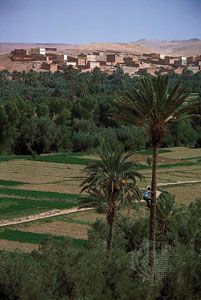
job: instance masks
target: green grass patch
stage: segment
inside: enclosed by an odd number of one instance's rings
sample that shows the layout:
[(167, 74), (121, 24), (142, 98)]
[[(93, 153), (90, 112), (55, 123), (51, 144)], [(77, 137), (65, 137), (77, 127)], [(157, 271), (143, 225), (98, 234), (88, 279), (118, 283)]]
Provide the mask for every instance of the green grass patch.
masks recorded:
[[(182, 163), (168, 164), (158, 165), (158, 168), (166, 168), (164, 169), (168, 168), (172, 168), (184, 166), (189, 166), (198, 165), (198, 162), (180, 162)], [(201, 164), (201, 161), (200, 162)]]
[(31, 159), (29, 158), (33, 156), (29, 155), (3, 155), (1, 156), (0, 157), (0, 162), (8, 161), (18, 159)]
[(4, 197), (0, 198), (0, 219), (5, 219), (24, 216), (38, 213), (55, 209), (68, 209), (76, 206), (79, 204), (74, 201), (71, 202), (70, 200), (57, 201), (37, 199), (7, 198), (2, 198)]
[(58, 154), (54, 155), (47, 155), (34, 158), (30, 159), (36, 161), (50, 162), (57, 163), (72, 164), (76, 164), (85, 165), (93, 161), (93, 160), (85, 158), (73, 156), (66, 154)]
[(77, 247), (79, 248), (87, 245), (88, 243), (88, 241), (86, 240), (71, 238), (63, 236), (55, 236), (47, 234), (38, 233), (30, 232), (25, 232), (17, 230), (7, 229), (3, 229), (5, 230), (0, 231), (0, 239), (4, 239), (6, 240), (22, 242), (27, 243), (38, 244), (42, 243), (45, 239), (50, 239), (54, 241), (60, 241), (64, 242), (65, 241), (69, 241), (72, 245), (73, 247)]
[[(189, 162), (190, 161), (184, 162), (183, 162), (172, 164), (162, 164), (157, 166), (157, 169), (166, 169), (185, 166), (189, 167), (187, 166), (192, 166), (196, 165), (196, 166), (201, 164), (201, 160), (197, 160), (199, 161), (195, 161)], [(137, 164), (137, 169), (139, 170), (148, 169), (152, 169), (152, 166), (149, 166), (141, 164)]]
[(189, 157), (187, 158), (182, 158), (180, 159), (184, 161), (187, 160), (196, 160), (197, 162), (197, 160), (200, 161), (201, 161), (201, 157)]
[(61, 221), (69, 223), (73, 223), (83, 225), (91, 225), (93, 222), (81, 220), (77, 220), (73, 219), (73, 215), (72, 217), (68, 217), (64, 215), (62, 215), (60, 216), (52, 217), (47, 219), (41, 220), (41, 221), (49, 223), (50, 222), (57, 221)]
[[(147, 149), (145, 150), (141, 150), (134, 152), (135, 154), (148, 155), (152, 155), (153, 154), (153, 150), (151, 149)], [(159, 152), (159, 154), (164, 153), (168, 153), (173, 151), (169, 149), (160, 149)]]
[(8, 186), (9, 187), (21, 185), (26, 183), (24, 182), (12, 181), (4, 180), (0, 180), (0, 186)]
[(25, 190), (10, 188), (2, 187), (4, 188), (0, 188), (0, 194), (15, 196), (27, 197), (32, 198), (54, 199), (57, 200), (75, 200), (75, 201), (80, 198), (80, 196), (75, 194), (70, 194), (54, 192), (39, 191), (31, 190)]

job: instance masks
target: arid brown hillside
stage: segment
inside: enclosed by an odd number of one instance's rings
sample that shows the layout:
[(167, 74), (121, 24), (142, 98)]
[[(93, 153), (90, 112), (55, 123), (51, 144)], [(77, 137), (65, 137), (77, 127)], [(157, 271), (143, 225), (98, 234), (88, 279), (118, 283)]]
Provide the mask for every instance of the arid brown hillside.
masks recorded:
[(151, 48), (155, 51), (159, 52), (163, 54), (172, 55), (195, 56), (201, 54), (201, 41), (200, 39), (180, 40), (167, 41), (155, 40), (148, 40), (144, 39), (146, 40), (140, 40), (133, 43), (137, 43), (144, 47)]
[(43, 44), (13, 43), (0, 43), (0, 54), (4, 54), (8, 53), (15, 48), (16, 49), (22, 49), (20, 48), (27, 49), (37, 47), (55, 47), (62, 51), (64, 50), (77, 51), (97, 51), (97, 50), (101, 51), (105, 51), (131, 53), (131, 52), (137, 54), (146, 53), (150, 53), (152, 50), (140, 45), (133, 43), (95, 43), (82, 45), (60, 44)]
[(72, 49), (73, 49), (86, 52), (93, 51), (101, 51), (114, 52), (129, 53), (140, 54), (144, 53), (148, 53), (152, 52), (152, 49), (145, 47), (136, 43), (137, 44), (131, 43), (92, 43), (94, 44), (78, 45), (71, 48)]
[(13, 49), (27, 49), (39, 47), (43, 48), (44, 47), (57, 47), (57, 48), (62, 50), (67, 48), (70, 49), (74, 47), (74, 45), (64, 44), (50, 44), (32, 43), (0, 43), (0, 54), (6, 54), (10, 53)]
[(14, 62), (9, 58), (8, 54), (2, 54), (4, 55), (0, 55), (0, 70), (2, 70), (6, 69), (11, 72), (16, 71), (20, 72), (25, 71), (30, 71), (33, 67), (33, 63), (31, 62)]

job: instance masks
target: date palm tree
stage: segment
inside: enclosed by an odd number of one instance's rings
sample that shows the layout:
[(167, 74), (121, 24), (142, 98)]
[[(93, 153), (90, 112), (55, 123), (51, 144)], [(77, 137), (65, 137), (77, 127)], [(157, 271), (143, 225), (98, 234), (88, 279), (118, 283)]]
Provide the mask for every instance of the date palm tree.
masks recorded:
[(159, 224), (161, 233), (162, 233), (163, 236), (166, 233), (167, 225), (169, 221), (174, 213), (176, 208), (175, 207), (175, 197), (171, 194), (167, 192), (162, 192), (164, 193), (161, 193), (157, 200), (157, 206), (156, 204), (157, 214), (157, 220)]
[(100, 156), (100, 160), (92, 162), (85, 167), (84, 172), (86, 175), (84, 179), (81, 184), (82, 189), (81, 192), (86, 191), (88, 195), (88, 206), (95, 205), (101, 201), (106, 202), (107, 212), (106, 217), (109, 227), (109, 231), (107, 241), (107, 253), (109, 257), (111, 256), (113, 235), (113, 227), (117, 208), (122, 201), (122, 197), (126, 197), (129, 192), (130, 197), (134, 197), (140, 199), (141, 194), (137, 185), (137, 178), (142, 180), (143, 176), (138, 172), (136, 170), (136, 165), (133, 161), (128, 160), (131, 154), (123, 154), (122, 150), (111, 151), (110, 149), (105, 149)]
[(121, 120), (122, 121), (133, 124), (137, 124), (145, 127), (152, 145), (153, 154), (152, 161), (152, 179), (151, 184), (152, 194), (150, 214), (149, 250), (149, 255), (150, 273), (154, 282), (155, 266), (155, 250), (156, 228), (156, 199), (157, 177), (157, 171), (158, 151), (160, 143), (164, 136), (169, 123), (189, 113), (193, 109), (194, 105), (186, 101), (189, 94), (177, 83), (173, 86), (170, 85), (168, 76), (164, 76), (155, 77), (147, 76), (142, 78), (138, 88), (135, 87), (128, 91), (115, 101), (116, 106), (119, 110), (119, 114), (111, 116), (112, 118)]

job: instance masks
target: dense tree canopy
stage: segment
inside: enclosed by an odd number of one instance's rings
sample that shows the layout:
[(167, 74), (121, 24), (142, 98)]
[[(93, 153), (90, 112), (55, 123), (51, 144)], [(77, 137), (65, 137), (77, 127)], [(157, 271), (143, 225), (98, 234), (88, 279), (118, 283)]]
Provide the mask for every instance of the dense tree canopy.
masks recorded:
[[(112, 75), (106, 75), (96, 68), (90, 73), (81, 73), (68, 66), (63, 73), (59, 72), (52, 74), (48, 72), (35, 73), (35, 71), (25, 72), (20, 72), (14, 71), (12, 74), (5, 70), (0, 72), (0, 97), (1, 133), (0, 151), (5, 153), (28, 154), (35, 152), (40, 153), (63, 150), (84, 151), (93, 151), (100, 146), (103, 136), (110, 136), (111, 141), (123, 145), (126, 150), (133, 150), (149, 146), (149, 139), (140, 127), (126, 126), (107, 117), (112, 113), (118, 113), (113, 103), (114, 100), (131, 87), (139, 87), (139, 77), (132, 78), (124, 74), (119, 67)], [(163, 146), (174, 146), (181, 145), (200, 146), (201, 140), (200, 121), (188, 119), (183, 122), (179, 123), (175, 126), (169, 126), (169, 132), (163, 142)], [(170, 82), (174, 83), (180, 81), (184, 88), (189, 92), (201, 94), (201, 72), (194, 74), (188, 74), (180, 75), (174, 74), (170, 75)], [(198, 110), (201, 111), (201, 104)]]

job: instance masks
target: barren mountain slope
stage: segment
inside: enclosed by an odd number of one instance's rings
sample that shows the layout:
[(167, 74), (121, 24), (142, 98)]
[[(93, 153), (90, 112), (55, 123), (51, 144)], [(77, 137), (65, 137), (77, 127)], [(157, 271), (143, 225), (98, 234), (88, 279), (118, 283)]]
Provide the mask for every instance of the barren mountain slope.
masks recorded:
[(3, 54), (8, 53), (15, 48), (18, 49), (22, 49), (20, 48), (27, 49), (37, 47), (55, 47), (62, 51), (64, 50), (69, 51), (87, 51), (85, 52), (94, 51), (103, 51), (120, 52), (140, 54), (141, 53), (149, 53), (153, 50), (145, 48), (144, 46), (133, 43), (97, 43), (81, 45), (59, 44), (31, 44), (23, 43), (25, 44), (17, 43), (0, 43), (0, 54)]
[(5, 54), (9, 53), (14, 49), (27, 49), (39, 47), (43, 48), (44, 47), (55, 47), (62, 50), (68, 48), (70, 49), (74, 47), (74, 45), (66, 44), (53, 44), (43, 43), (45, 44), (39, 43), (0, 43), (0, 54)]
[(77, 50), (88, 52), (89, 51), (102, 51), (113, 52), (132, 53), (136, 54), (149, 53), (153, 51), (153, 50), (143, 46), (136, 43), (92, 43), (94, 44), (78, 45), (75, 47), (73, 47)]
[(197, 55), (201, 54), (201, 41), (200, 39), (180, 40), (164, 41), (160, 40), (148, 40), (144, 39), (146, 40), (140, 40), (133, 43), (137, 43), (145, 47), (154, 49), (156, 51), (165, 54), (189, 56)]

